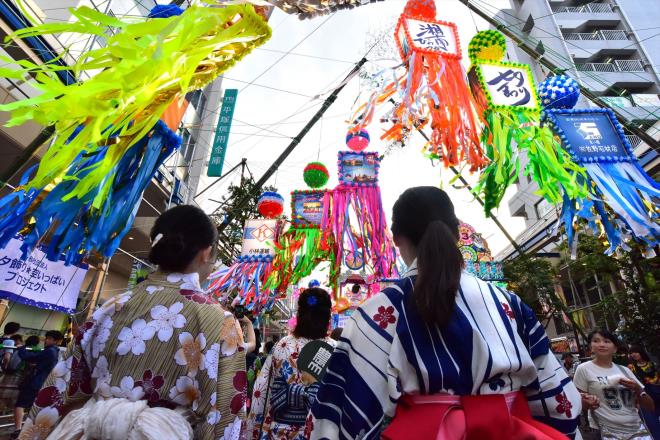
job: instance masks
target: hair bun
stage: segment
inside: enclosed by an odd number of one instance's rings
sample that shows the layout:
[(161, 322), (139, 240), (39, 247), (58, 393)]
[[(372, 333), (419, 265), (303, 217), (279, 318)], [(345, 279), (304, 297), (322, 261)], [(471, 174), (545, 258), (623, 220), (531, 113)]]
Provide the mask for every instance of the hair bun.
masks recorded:
[(180, 233), (166, 232), (156, 242), (153, 246), (150, 253), (150, 261), (159, 266), (169, 267), (173, 265), (176, 265), (180, 258), (180, 255), (186, 250), (186, 244), (183, 236)]

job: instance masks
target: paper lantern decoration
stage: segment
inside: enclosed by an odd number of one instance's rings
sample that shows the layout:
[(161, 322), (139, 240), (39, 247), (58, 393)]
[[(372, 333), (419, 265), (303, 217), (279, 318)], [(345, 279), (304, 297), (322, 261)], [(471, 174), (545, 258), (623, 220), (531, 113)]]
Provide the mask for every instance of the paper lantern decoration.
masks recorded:
[(554, 108), (565, 109), (571, 109), (577, 104), (580, 94), (580, 86), (575, 80), (568, 76), (562, 75), (558, 75), (549, 77), (539, 85), (538, 91), (538, 95), (544, 109), (550, 109)]
[(620, 124), (611, 109), (573, 109), (569, 107), (579, 99), (579, 90), (575, 90), (574, 80), (567, 77), (555, 77), (547, 79), (542, 91), (554, 90), (556, 98), (549, 102), (550, 107), (544, 109), (544, 119), (562, 141), (562, 145), (576, 162), (585, 168), (587, 174), (581, 178), (594, 193), (588, 197), (565, 197), (561, 217), (565, 225), (569, 244), (575, 239), (574, 220), (579, 217), (585, 219), (596, 235), (604, 235), (609, 245), (608, 254), (612, 254), (618, 249), (627, 250), (626, 237), (631, 236), (647, 246), (647, 256), (655, 255), (653, 249), (660, 244), (660, 226), (657, 222), (659, 211), (654, 199), (660, 196), (660, 185), (647, 174), (637, 160)]
[[(324, 235), (321, 225), (326, 207), (325, 202), (325, 190), (307, 190), (305, 191), (293, 191), (291, 195), (291, 226), (285, 233), (281, 235), (276, 246), (274, 262), (274, 269), (268, 280), (267, 286), (280, 292), (286, 291), (288, 286), (297, 284), (304, 278), (310, 276), (316, 267), (323, 261), (334, 261), (335, 257), (332, 237)], [(331, 264), (328, 284), (333, 285), (338, 274)]]
[(340, 152), (338, 156), (339, 174), (339, 185), (331, 191), (327, 192), (325, 200), (326, 207), (321, 228), (336, 239), (336, 259), (334, 265), (338, 268), (345, 266), (352, 270), (361, 269), (368, 264), (377, 278), (389, 278), (396, 275), (396, 253), (382, 205), (380, 190), (378, 186), (378, 173), (380, 162), (377, 152)]
[[(222, 8), (191, 7), (181, 11), (170, 7), (167, 13), (160, 7), (152, 11), (155, 18), (140, 21), (119, 19), (84, 6), (71, 10), (75, 22), (47, 23), (17, 30), (9, 38), (24, 38), (69, 32), (82, 35), (74, 41), (105, 34), (108, 44), (80, 54), (68, 70), (89, 78), (65, 86), (57, 76), (62, 67), (56, 63), (37, 64), (25, 59), (11, 69), (2, 69), (1, 75), (17, 80), (30, 80), (41, 93), (37, 96), (0, 106), (0, 111), (11, 112), (7, 126), (19, 125), (29, 120), (55, 129), (49, 146), (32, 175), (23, 181), (21, 187), (0, 202), (4, 212), (17, 212), (26, 201), (56, 184), (57, 201), (51, 196), (46, 203), (40, 202), (43, 218), (36, 226), (24, 224), (41, 236), (53, 225), (79, 225), (63, 232), (48, 258), (59, 258), (54, 250), (62, 251), (70, 261), (82, 258), (91, 250), (107, 255), (112, 252), (132, 221), (133, 209), (129, 204), (136, 194), (140, 197), (144, 182), (149, 182), (162, 153), (172, 152), (172, 143), (161, 143), (162, 150), (152, 147), (168, 136), (152, 133), (159, 132), (158, 121), (171, 104), (189, 92), (202, 88), (256, 47), (264, 43), (271, 36), (268, 24), (248, 5), (233, 5)], [(35, 245), (36, 241), (26, 242), (26, 254)], [(47, 217), (47, 210), (58, 213), (56, 219)], [(108, 215), (113, 226), (108, 228)], [(20, 221), (34, 216), (26, 215)]]
[(367, 131), (363, 129), (361, 129), (356, 132), (349, 131), (346, 137), (346, 145), (352, 150), (356, 152), (361, 152), (369, 146), (370, 141), (370, 137)]
[(323, 164), (319, 162), (312, 162), (305, 167), (303, 173), (303, 178), (305, 182), (309, 187), (314, 189), (319, 188), (325, 186), (329, 178), (329, 173), (327, 167)]
[(479, 143), (482, 121), (475, 102), (465, 81), (465, 73), (460, 62), (462, 56), (456, 24), (435, 19), (435, 6), (433, 0), (409, 0), (397, 24), (394, 35), (400, 56), (407, 71), (403, 75), (391, 71), (397, 80), (389, 85), (383, 77), (383, 88), (372, 93), (367, 103), (361, 106), (352, 120), (356, 121), (352, 131), (368, 126), (373, 120), (377, 105), (396, 100), (396, 107), (383, 119), (392, 124), (380, 139), (402, 143), (412, 131), (428, 126), (431, 132), (429, 145), (425, 151), (431, 158), (441, 158), (446, 166), (456, 166), (465, 162), (472, 172), (482, 168), (488, 163)]
[[(525, 171), (539, 186), (538, 194), (555, 204), (561, 203), (565, 194), (570, 198), (584, 197), (589, 193), (580, 179), (585, 173), (584, 169), (574, 162), (568, 154), (561, 149), (549, 128), (540, 125), (540, 107), (537, 97), (532, 72), (528, 65), (491, 60), (482, 60), (475, 57), (468, 76), (472, 90), (486, 123), (481, 139), (490, 163), (481, 171), (479, 183), (475, 189), (483, 197), (485, 213), (488, 217), (492, 209), (498, 207), (508, 186), (517, 179), (520, 165), (520, 152), (525, 151), (528, 161)], [(494, 56), (501, 48), (501, 39), (492, 37), (492, 30), (486, 36), (481, 32), (475, 35), (474, 54), (485, 53)]]
[(481, 279), (488, 281), (501, 281), (504, 279), (503, 268), (503, 263), (499, 261), (494, 261), (492, 257), (491, 252), (486, 241), (471, 225), (461, 222), (459, 223), (459, 241), (458, 245), (464, 259), (466, 270)]
[(257, 202), (257, 210), (263, 217), (268, 218), (275, 218), (279, 216), (283, 213), (284, 200), (283, 197), (276, 192), (268, 191), (263, 192)]

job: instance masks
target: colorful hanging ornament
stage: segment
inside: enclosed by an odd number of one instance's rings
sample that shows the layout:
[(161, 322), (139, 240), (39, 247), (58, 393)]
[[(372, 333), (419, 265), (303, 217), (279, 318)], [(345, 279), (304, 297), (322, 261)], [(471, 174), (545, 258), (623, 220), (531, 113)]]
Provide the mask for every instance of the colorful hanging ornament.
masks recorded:
[(465, 263), (465, 270), (483, 280), (500, 282), (504, 281), (503, 264), (501, 261), (494, 261), (491, 252), (485, 239), (470, 225), (460, 221), (459, 228), (459, 248), (463, 256)]
[(486, 56), (490, 59), (473, 58), (469, 76), (471, 88), (486, 122), (481, 138), (490, 163), (481, 173), (479, 183), (475, 189), (483, 197), (485, 213), (489, 216), (492, 209), (498, 207), (508, 186), (518, 178), (520, 167), (520, 152), (525, 151), (528, 161), (525, 171), (538, 185), (538, 194), (554, 204), (561, 203), (565, 194), (569, 199), (586, 197), (588, 193), (582, 179), (585, 174), (584, 169), (572, 161), (569, 155), (561, 149), (548, 128), (540, 125), (540, 111), (531, 70), (528, 65), (505, 62), (491, 58), (503, 55), (502, 39), (495, 36), (491, 30), (477, 33), (470, 46), (472, 56)]
[(381, 120), (389, 121), (392, 125), (380, 139), (402, 143), (414, 129), (429, 126), (431, 130), (430, 141), (427, 152), (432, 158), (442, 158), (446, 166), (456, 166), (464, 162), (473, 171), (483, 168), (488, 162), (481, 149), (480, 138), (482, 120), (465, 80), (465, 73), (460, 62), (462, 56), (457, 29), (454, 23), (436, 20), (435, 3), (431, 0), (408, 0), (403, 13), (399, 19), (394, 35), (406, 72), (396, 76), (396, 80), (373, 94), (367, 103), (358, 109), (354, 132), (372, 123), (377, 104), (392, 101), (396, 103), (395, 109)]
[[(18, 30), (7, 38), (22, 38), (67, 32), (88, 36), (104, 35), (108, 45), (81, 54), (69, 69), (78, 75), (86, 72), (90, 78), (70, 85), (62, 85), (57, 74), (63, 67), (56, 63), (36, 64), (23, 59), (20, 65), (0, 69), (0, 76), (20, 81), (27, 80), (42, 93), (32, 98), (1, 105), (0, 110), (12, 113), (7, 126), (19, 125), (29, 120), (56, 128), (51, 143), (33, 174), (4, 204), (27, 203), (28, 199), (56, 184), (57, 201), (51, 196), (45, 205), (41, 202), (42, 223), (35, 226), (23, 222), (41, 238), (52, 225), (61, 230), (46, 214), (51, 204), (71, 210), (57, 215), (79, 225), (79, 218), (69, 219), (83, 205), (92, 213), (107, 212), (120, 189), (128, 198), (141, 193), (140, 185), (152, 177), (142, 174), (160, 159), (158, 148), (149, 159), (138, 154), (159, 129), (158, 120), (172, 103), (182, 101), (186, 93), (203, 87), (269, 37), (271, 29), (249, 4), (222, 8), (190, 7), (184, 11), (174, 9), (154, 11), (154, 18), (139, 22), (121, 20), (84, 6), (71, 10), (76, 22), (48, 23)], [(51, 241), (52, 253), (62, 249), (72, 261), (82, 257), (73, 255), (77, 249), (84, 251), (93, 249), (105, 254), (116, 247), (114, 243), (119, 235), (96, 236), (100, 234), (122, 232), (110, 228), (106, 218), (98, 217), (99, 229), (72, 229)], [(126, 205), (121, 211), (112, 209), (111, 218), (120, 211), (126, 217), (114, 219), (115, 225), (126, 224), (130, 227), (133, 206)], [(163, 152), (171, 152), (171, 147), (161, 145)], [(126, 186), (113, 188), (120, 181)], [(83, 236), (72, 237), (74, 230)], [(133, 179), (129, 179), (130, 173), (138, 173)], [(48, 258), (60, 258), (50, 252)]]
[(310, 188), (315, 189), (325, 186), (329, 179), (329, 173), (327, 167), (323, 163), (319, 162), (310, 162), (304, 169), (303, 174), (303, 178), (305, 182)]
[(563, 146), (575, 162), (586, 168), (586, 175), (582, 177), (589, 187), (593, 189), (594, 195), (591, 199), (581, 198), (572, 199), (566, 198), (560, 220), (565, 224), (569, 245), (575, 240), (574, 219), (584, 218), (597, 235), (603, 234), (609, 244), (608, 255), (619, 249), (628, 250), (625, 236), (631, 236), (646, 245), (648, 257), (656, 254), (653, 250), (660, 242), (660, 226), (658, 222), (658, 209), (654, 199), (660, 196), (660, 185), (647, 174), (637, 160), (620, 124), (611, 110), (606, 108), (590, 109), (572, 109), (579, 97), (579, 87), (573, 79), (565, 76), (548, 78), (540, 87), (539, 95), (544, 104), (543, 118), (562, 141)]
[[(52, 261), (57, 261), (63, 256), (67, 264), (78, 264), (90, 253), (95, 252), (107, 258), (113, 254), (132, 225), (143, 192), (160, 166), (181, 143), (181, 139), (160, 120), (154, 128), (139, 141), (128, 148), (114, 168), (109, 171), (107, 184), (94, 186), (81, 197), (71, 197), (71, 190), (93, 170), (95, 165), (112, 153), (112, 148), (126, 140), (118, 138), (116, 143), (112, 142), (103, 149), (98, 149), (93, 153), (79, 153), (64, 176), (53, 183), (52, 188), (37, 190), (28, 186), (28, 179), (34, 168), (26, 172), (20, 184), (15, 191), (0, 200), (0, 249), (20, 231), (24, 236), (22, 249), (25, 257), (35, 248), (46, 235), (50, 235), (47, 258)], [(97, 198), (102, 202), (96, 206)]]
[(211, 282), (208, 288), (207, 292), (219, 298), (221, 302), (226, 302), (231, 295), (235, 294), (231, 306), (242, 305), (255, 314), (272, 307), (275, 292), (266, 287), (266, 282), (273, 270), (273, 258), (275, 254), (275, 247), (280, 227), (279, 221), (274, 219), (251, 219), (246, 221), (244, 229), (241, 254), (229, 268), (225, 268), (211, 275)]
[(278, 217), (283, 213), (284, 200), (282, 196), (276, 192), (270, 191), (266, 191), (262, 193), (257, 202), (257, 209), (259, 213), (264, 217), (270, 219)]
[(356, 152), (360, 152), (366, 149), (369, 145), (370, 141), (370, 137), (368, 132), (364, 129), (360, 129), (355, 132), (349, 131), (346, 137), (346, 145), (352, 150)]
[[(289, 229), (281, 235), (277, 243), (273, 265), (274, 269), (267, 283), (268, 288), (275, 289), (280, 292), (285, 291), (291, 285), (297, 284), (304, 278), (310, 275), (319, 264), (324, 261), (334, 261), (334, 249), (332, 237), (324, 235), (320, 227), (325, 209), (324, 190), (308, 190), (306, 191), (294, 191), (291, 195), (291, 224)], [(334, 285), (337, 275), (336, 271), (331, 265), (328, 285)]]
[(379, 158), (376, 152), (339, 152), (339, 185), (331, 191), (327, 192), (324, 202), (327, 206), (323, 216), (322, 229), (336, 239), (335, 267), (340, 268), (344, 265), (352, 270), (363, 270), (367, 264), (377, 279), (396, 277), (396, 253), (383, 208), (378, 183)]

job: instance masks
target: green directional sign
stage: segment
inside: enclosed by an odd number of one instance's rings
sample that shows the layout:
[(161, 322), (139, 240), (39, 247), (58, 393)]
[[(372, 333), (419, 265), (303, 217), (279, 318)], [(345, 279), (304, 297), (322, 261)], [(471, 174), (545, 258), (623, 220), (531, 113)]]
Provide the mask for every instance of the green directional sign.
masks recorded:
[(220, 114), (219, 116), (211, 152), (207, 174), (210, 177), (221, 177), (226, 153), (233, 115), (236, 103), (238, 89), (226, 89), (224, 95)]

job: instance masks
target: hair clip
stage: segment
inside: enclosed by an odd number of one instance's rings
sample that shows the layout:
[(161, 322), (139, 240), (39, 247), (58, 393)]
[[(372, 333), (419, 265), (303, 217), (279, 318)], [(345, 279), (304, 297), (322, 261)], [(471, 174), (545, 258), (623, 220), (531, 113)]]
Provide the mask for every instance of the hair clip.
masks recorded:
[(313, 306), (317, 304), (318, 302), (318, 298), (314, 296), (309, 296), (307, 299), (307, 303), (309, 306)]
[(153, 240), (152, 243), (151, 247), (154, 248), (161, 239), (163, 238), (163, 234), (161, 233), (160, 233), (156, 235)]

